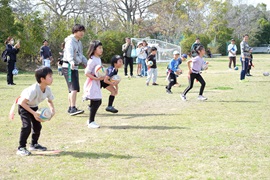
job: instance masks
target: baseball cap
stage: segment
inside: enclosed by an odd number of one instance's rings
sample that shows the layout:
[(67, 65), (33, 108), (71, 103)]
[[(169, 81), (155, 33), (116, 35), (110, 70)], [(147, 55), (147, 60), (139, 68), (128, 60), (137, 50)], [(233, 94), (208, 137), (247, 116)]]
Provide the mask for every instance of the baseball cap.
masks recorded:
[(173, 55), (178, 55), (176, 54), (180, 55), (179, 51), (175, 51), (174, 50)]
[(181, 58), (182, 57), (187, 59), (187, 54), (182, 54)]

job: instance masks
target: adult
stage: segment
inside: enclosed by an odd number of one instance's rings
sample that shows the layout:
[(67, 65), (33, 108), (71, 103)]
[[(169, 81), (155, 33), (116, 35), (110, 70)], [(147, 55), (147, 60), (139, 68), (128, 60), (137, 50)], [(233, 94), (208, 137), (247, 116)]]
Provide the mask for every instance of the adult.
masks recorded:
[(242, 69), (240, 75), (240, 80), (241, 82), (245, 80), (245, 75), (246, 75), (249, 63), (250, 55), (252, 51), (252, 49), (253, 48), (249, 47), (248, 42), (249, 36), (250, 35), (246, 34), (243, 37), (243, 41), (240, 43), (241, 55), (240, 59), (242, 67)]
[(52, 60), (52, 55), (51, 50), (48, 45), (48, 41), (46, 39), (43, 41), (43, 45), (40, 49), (40, 55), (42, 62), (42, 66), (50, 67), (51, 62), (53, 59)]
[(64, 77), (65, 77), (69, 92), (68, 97), (69, 104), (68, 113), (72, 116), (83, 113), (85, 112), (82, 110), (77, 109), (76, 105), (76, 101), (77, 93), (80, 92), (79, 77), (78, 68), (80, 63), (83, 63), (86, 67), (87, 63), (87, 59), (83, 54), (83, 49), (82, 42), (80, 41), (83, 37), (85, 32), (85, 28), (83, 25), (77, 24), (73, 26), (72, 30), (72, 34), (65, 38), (65, 44), (63, 60), (62, 70)]
[(127, 70), (128, 64), (130, 68), (130, 76), (133, 77), (133, 58), (131, 56), (131, 52), (134, 46), (132, 43), (130, 38), (128, 37), (126, 37), (125, 40), (126, 43), (122, 45), (122, 48), (124, 60), (124, 73), (127, 78), (128, 74)]
[(142, 67), (141, 76), (147, 76), (147, 66), (145, 60), (148, 56), (150, 53), (149, 54), (150, 50), (150, 46), (149, 48), (148, 44), (146, 40), (143, 40), (143, 49), (145, 57), (143, 62), (142, 63)]
[(198, 55), (196, 51), (197, 47), (201, 45), (200, 40), (200, 39), (198, 36), (193, 44), (192, 43), (191, 50), (191, 55), (192, 57), (196, 57)]
[(235, 43), (235, 40), (233, 39), (231, 39), (231, 44), (228, 45), (228, 49), (226, 50), (228, 50), (229, 64), (229, 70), (231, 70), (231, 65), (233, 61), (233, 66), (235, 70), (236, 66), (236, 57), (237, 47)]
[(14, 39), (12, 37), (8, 37), (5, 42), (6, 46), (7, 54), (7, 84), (10, 85), (16, 85), (13, 81), (13, 75), (12, 71), (15, 69), (16, 65), (16, 56), (19, 51), (20, 46), (20, 42), (19, 42), (14, 45)]

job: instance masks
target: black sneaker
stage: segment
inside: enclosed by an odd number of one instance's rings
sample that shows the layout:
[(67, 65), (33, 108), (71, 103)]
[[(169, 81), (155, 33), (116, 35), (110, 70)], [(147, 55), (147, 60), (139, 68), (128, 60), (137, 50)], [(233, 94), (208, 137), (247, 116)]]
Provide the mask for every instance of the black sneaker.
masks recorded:
[(24, 147), (20, 148), (19, 148), (16, 153), (18, 155), (23, 156), (27, 156), (31, 155), (31, 152), (30, 152)]
[(71, 116), (72, 116), (84, 113), (84, 110), (79, 110), (75, 107), (76, 108), (71, 108), (70, 112), (69, 112)]
[(114, 113), (117, 113), (119, 111), (112, 106), (108, 106), (106, 109), (106, 111)]
[(71, 107), (69, 107), (67, 111), (69, 114), (71, 110)]
[(172, 94), (171, 90), (167, 89), (166, 90), (167, 95), (168, 94)]
[(32, 151), (36, 151), (37, 150), (42, 151), (46, 151), (47, 149), (47, 148), (42, 146), (39, 144), (33, 144), (35, 145), (30, 145), (30, 146), (29, 150)]
[(152, 83), (152, 85), (157, 86), (159, 84), (155, 83)]

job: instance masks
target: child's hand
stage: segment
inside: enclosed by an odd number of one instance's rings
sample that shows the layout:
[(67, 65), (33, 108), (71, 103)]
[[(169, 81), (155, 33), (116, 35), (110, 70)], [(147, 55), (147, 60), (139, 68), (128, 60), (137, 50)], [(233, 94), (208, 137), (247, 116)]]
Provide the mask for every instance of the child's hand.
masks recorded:
[(102, 81), (100, 80), (104, 80), (105, 77), (100, 77), (96, 79), (98, 80)]
[(36, 112), (33, 114), (33, 115), (36, 120), (40, 122), (45, 122), (40, 118), (40, 114)]

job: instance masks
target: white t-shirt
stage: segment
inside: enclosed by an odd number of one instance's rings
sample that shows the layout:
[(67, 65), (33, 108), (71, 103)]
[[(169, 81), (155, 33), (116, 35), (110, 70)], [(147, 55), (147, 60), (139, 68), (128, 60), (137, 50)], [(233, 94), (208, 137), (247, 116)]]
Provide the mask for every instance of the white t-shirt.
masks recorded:
[[(102, 95), (100, 85), (100, 80), (93, 80), (87, 77), (87, 78), (84, 84), (84, 93), (83, 98), (85, 98), (93, 100), (97, 100), (102, 99)], [(98, 65), (102, 65), (101, 60), (100, 58), (93, 56), (88, 60), (87, 65), (87, 66), (85, 69), (85, 74), (89, 73), (93, 75), (95, 74), (95, 67)]]
[(137, 57), (141, 59), (146, 59), (147, 55), (143, 47), (142, 48), (138, 48), (136, 49)]
[[(234, 55), (232, 53), (235, 53), (236, 54), (237, 51), (237, 46), (235, 44), (229, 44), (228, 49), (227, 49), (229, 53), (228, 55), (229, 57), (235, 57), (236, 55)], [(232, 51), (230, 52), (230, 51)], [(231, 53), (231, 52), (233, 52)]]
[(24, 98), (25, 99), (29, 100), (27, 104), (31, 107), (37, 107), (39, 103), (40, 103), (46, 99), (51, 100), (55, 99), (51, 91), (50, 87), (47, 86), (45, 89), (45, 92), (42, 92), (39, 84), (37, 82), (29, 87), (23, 90), (20, 97), (18, 101), (18, 104), (22, 105), (21, 104)]

